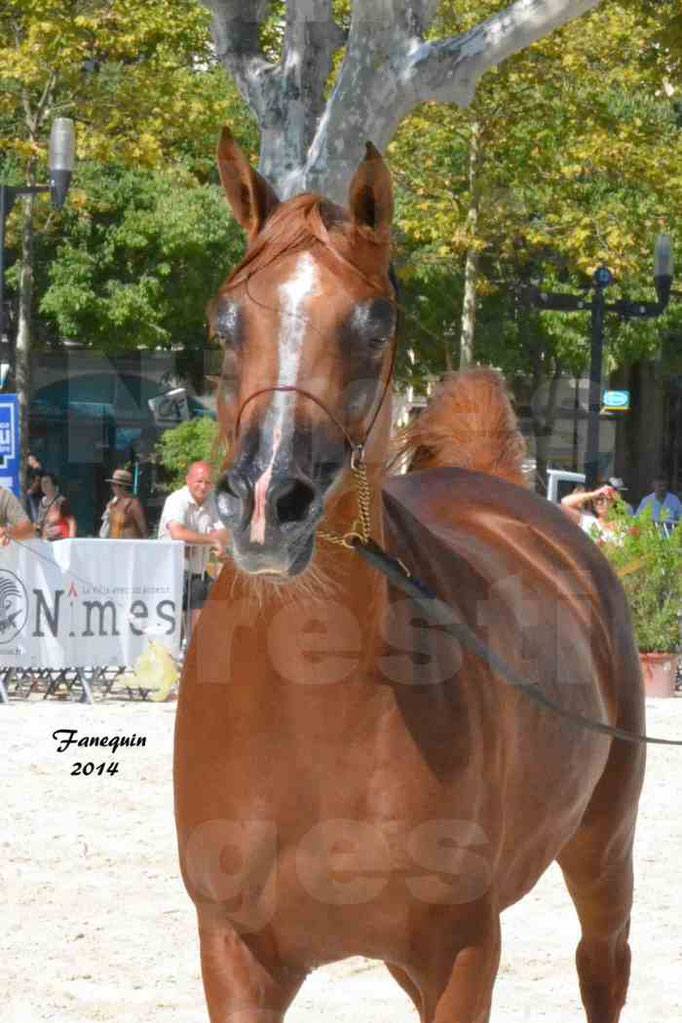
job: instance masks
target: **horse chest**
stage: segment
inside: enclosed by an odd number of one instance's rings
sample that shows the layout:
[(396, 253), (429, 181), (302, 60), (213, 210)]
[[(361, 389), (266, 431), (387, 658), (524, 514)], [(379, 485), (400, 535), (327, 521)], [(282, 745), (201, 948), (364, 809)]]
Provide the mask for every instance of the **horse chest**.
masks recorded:
[[(306, 947), (309, 934), (325, 930), (331, 937), (354, 934), (355, 949), (369, 955), (380, 953), (373, 943), (378, 932), (395, 932), (398, 946), (409, 932), (408, 921), (430, 913), (434, 904), (460, 905), (483, 893), (489, 881), (492, 850), (486, 828), (480, 824), (482, 788), (474, 783), (478, 757), (470, 757), (465, 772), (469, 784), (459, 784), (470, 744), (451, 732), (449, 757), (427, 758), (405, 712), (389, 689), (357, 683), (356, 689), (309, 692), (304, 716), (280, 703), (277, 730), (266, 738), (247, 715), (235, 721), (215, 712), (207, 719), (186, 766), (191, 799), (179, 801), (181, 855), (188, 888), (204, 913), (216, 913), (240, 929), (257, 931), (270, 925), (293, 957), (305, 959), (317, 952)], [(332, 958), (344, 950), (332, 947), (318, 954)], [(337, 922), (329, 929), (323, 923), (333, 918)]]

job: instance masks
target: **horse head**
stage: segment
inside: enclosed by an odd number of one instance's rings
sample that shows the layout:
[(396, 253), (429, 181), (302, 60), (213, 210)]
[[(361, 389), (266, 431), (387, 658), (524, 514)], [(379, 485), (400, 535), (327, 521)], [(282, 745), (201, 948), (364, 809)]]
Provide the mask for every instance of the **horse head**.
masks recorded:
[(391, 179), (385, 163), (371, 143), (350, 185), (347, 210), (317, 195), (305, 194), (281, 203), (268, 183), (256, 172), (226, 129), (217, 148), (220, 177), (234, 216), (249, 236), (247, 254), (222, 287), (210, 310), (211, 330), (224, 349), (219, 405), (222, 432), (231, 449), (229, 463), (216, 488), (217, 505), (231, 538), (231, 551), (238, 571), (286, 583), (306, 570), (314, 553), (316, 531), (324, 518), (328, 523), (349, 487), (351, 457), (365, 459), (371, 471), (383, 463), (390, 420), (390, 403), (387, 398), (394, 357), (396, 306), (390, 275), (390, 229), (393, 206)]

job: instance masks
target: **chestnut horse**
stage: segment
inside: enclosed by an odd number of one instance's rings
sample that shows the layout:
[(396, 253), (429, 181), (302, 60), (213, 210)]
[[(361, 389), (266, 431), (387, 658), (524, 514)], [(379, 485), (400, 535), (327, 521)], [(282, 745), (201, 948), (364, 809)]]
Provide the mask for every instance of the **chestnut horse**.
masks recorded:
[(397, 303), (390, 275), (391, 180), (387, 167), (371, 144), (350, 185), (348, 210), (309, 194), (281, 203), (225, 131), (219, 147), (219, 173), (234, 215), (250, 237), (246, 256), (222, 288), (211, 310), (212, 328), (224, 347), (220, 421), (231, 455), (215, 494), (231, 540), (231, 554), (195, 630), (180, 690), (175, 740), (175, 798), (180, 860), (186, 886), (197, 908), (205, 994), (212, 1023), (279, 1023), (307, 974), (318, 965), (358, 954), (383, 961), (427, 1023), (488, 1022), (500, 950), (500, 913), (530, 891), (550, 863), (558, 859), (583, 931), (575, 959), (589, 1023), (617, 1023), (628, 986), (633, 834), (644, 765), (644, 747), (581, 729), (531, 702), (472, 650), (463, 648), (353, 551), (329, 539), (363, 530), (353, 525), (365, 467), (372, 538), (402, 560), (509, 669), (568, 710), (639, 733), (643, 730), (643, 688), (622, 590), (598, 548), (560, 511), (522, 486), (522, 444), (499, 377), (487, 369), (454, 378), (441, 389), (408, 440), (415, 471), (386, 477)]

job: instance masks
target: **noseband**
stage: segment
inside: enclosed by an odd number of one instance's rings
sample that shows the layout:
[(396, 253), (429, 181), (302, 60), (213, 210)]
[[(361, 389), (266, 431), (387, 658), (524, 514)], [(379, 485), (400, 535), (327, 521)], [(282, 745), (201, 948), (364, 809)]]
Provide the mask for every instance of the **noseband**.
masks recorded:
[(328, 405), (310, 391), (294, 385), (277, 385), (259, 389), (253, 392), (245, 399), (240, 408), (236, 418), (234, 433), (235, 441), (238, 436), (242, 418), (245, 408), (254, 400), (264, 394), (273, 392), (296, 393), (308, 399), (321, 408), (343, 435), (351, 453), (350, 465), (363, 463), (365, 450), (369, 437), (384, 403), (392, 379), (395, 364), (397, 345), (397, 334), (394, 334), (388, 371), (381, 396), (374, 410), (362, 441), (358, 442), (353, 439), (346, 428), (336, 415), (332, 412)]
[(256, 390), (245, 399), (240, 408), (235, 421), (234, 438), (237, 439), (244, 410), (248, 404), (263, 394), (277, 392), (298, 394), (310, 400), (320, 408), (341, 432), (348, 446), (350, 453), (350, 467), (358, 504), (358, 517), (354, 522), (350, 530), (343, 535), (321, 530), (317, 530), (318, 537), (331, 543), (350, 549), (357, 543), (365, 544), (370, 540), (371, 526), (370, 499), (371, 495), (366, 473), (365, 456), (366, 445), (382, 408), (393, 377), (397, 348), (397, 325), (392, 340), (391, 355), (382, 393), (371, 417), (363, 439), (358, 442), (354, 440), (342, 422), (321, 399), (306, 389), (292, 385), (277, 385)]

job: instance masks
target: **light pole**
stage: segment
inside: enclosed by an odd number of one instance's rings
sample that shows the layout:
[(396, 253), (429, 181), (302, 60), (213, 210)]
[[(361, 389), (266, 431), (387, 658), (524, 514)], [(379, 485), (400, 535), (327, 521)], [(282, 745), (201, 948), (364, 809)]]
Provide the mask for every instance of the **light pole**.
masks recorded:
[(655, 253), (654, 282), (658, 299), (656, 303), (634, 302), (624, 298), (609, 304), (605, 299), (605, 291), (613, 282), (613, 275), (608, 268), (601, 266), (595, 272), (592, 279), (593, 298), (557, 293), (544, 293), (534, 286), (526, 290), (534, 307), (548, 311), (569, 312), (590, 310), (591, 316), (590, 368), (586, 448), (584, 462), (587, 490), (594, 489), (597, 483), (599, 459), (599, 418), (601, 406), (602, 372), (605, 315), (612, 311), (624, 319), (637, 318), (656, 318), (664, 312), (669, 302), (673, 277), (674, 262), (670, 235), (662, 234), (656, 238)]
[[(4, 339), (5, 328), (4, 305), (5, 238), (6, 222), (17, 198), (22, 195), (50, 192), (54, 205), (61, 210), (66, 198), (75, 162), (75, 137), (73, 120), (66, 118), (56, 118), (52, 125), (49, 146), (49, 185), (40, 185), (12, 186), (0, 184), (0, 342)], [(12, 382), (14, 378), (14, 356), (12, 354), (10, 374)]]

